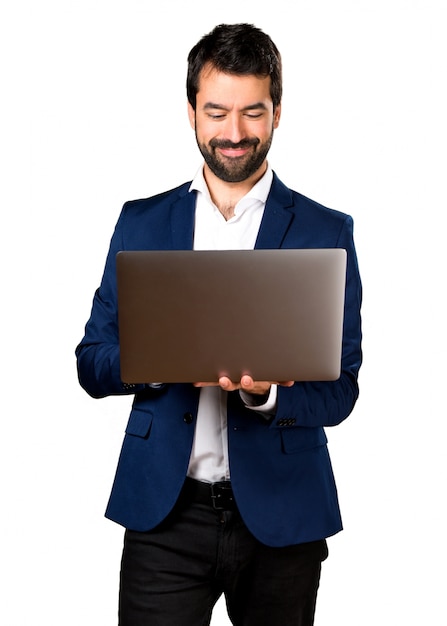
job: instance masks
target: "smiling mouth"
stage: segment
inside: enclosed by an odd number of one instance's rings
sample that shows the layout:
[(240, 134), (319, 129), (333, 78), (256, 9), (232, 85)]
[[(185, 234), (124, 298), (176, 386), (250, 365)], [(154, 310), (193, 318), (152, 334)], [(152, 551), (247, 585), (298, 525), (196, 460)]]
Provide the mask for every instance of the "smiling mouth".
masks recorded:
[(249, 153), (251, 149), (255, 150), (257, 145), (259, 144), (259, 139), (255, 138), (250, 139), (244, 139), (237, 143), (229, 141), (210, 140), (210, 145), (215, 151), (218, 150), (221, 155), (228, 158), (233, 158), (231, 159), (242, 157)]
[(245, 155), (249, 152), (249, 148), (245, 148), (218, 148), (219, 151), (223, 156), (231, 158), (236, 158), (241, 157)]

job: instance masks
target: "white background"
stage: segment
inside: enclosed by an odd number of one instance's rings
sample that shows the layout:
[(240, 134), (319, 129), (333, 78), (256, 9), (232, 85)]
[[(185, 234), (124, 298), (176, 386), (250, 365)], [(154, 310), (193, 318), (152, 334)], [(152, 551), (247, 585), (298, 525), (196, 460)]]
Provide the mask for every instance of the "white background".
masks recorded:
[[(72, 0), (9, 1), (0, 6), (1, 98), (1, 376), (2, 402), (0, 470), (2, 600), (0, 622), (6, 626), (112, 626), (115, 622), (122, 529), (103, 517), (127, 418), (130, 398), (93, 401), (78, 387), (74, 355), (99, 280), (112, 231), (124, 200), (155, 194), (190, 179), (201, 161), (186, 116), (185, 76), (187, 52), (216, 23), (250, 21), (268, 32), (281, 50), (284, 62), (283, 115), (269, 159), (284, 183), (321, 203), (352, 214), (364, 287), (364, 365), (361, 372), (361, 397), (351, 418), (328, 433), (346, 530), (329, 541), (331, 556), (324, 565), (315, 626), (391, 626), (410, 623), (445, 626), (446, 493), (445, 416), (446, 307), (445, 303), (446, 115), (447, 14), (443, 0), (340, 0), (252, 2), (233, 0), (215, 4), (201, 0)], [(213, 617), (213, 625), (229, 624), (221, 601)]]

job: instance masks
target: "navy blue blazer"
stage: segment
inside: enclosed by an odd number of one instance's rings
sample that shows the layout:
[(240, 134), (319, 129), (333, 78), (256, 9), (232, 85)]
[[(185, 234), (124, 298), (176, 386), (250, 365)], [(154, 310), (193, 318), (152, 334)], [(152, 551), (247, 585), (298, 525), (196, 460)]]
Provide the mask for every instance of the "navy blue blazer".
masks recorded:
[[(337, 425), (350, 414), (358, 396), (358, 372), (361, 362), (361, 285), (353, 239), (353, 224), (350, 216), (324, 207), (289, 189), (275, 175), (256, 242), (256, 248), (323, 248), (340, 247), (347, 250), (348, 261), (341, 377), (335, 382), (297, 382), (291, 388), (279, 387), (276, 415), (269, 421), (244, 406), (237, 391), (228, 394), (228, 444), (232, 486), (240, 512), (248, 528), (262, 542), (271, 546), (281, 546), (321, 539), (340, 531), (342, 527), (336, 488), (328, 452), (324, 427)], [(120, 377), (115, 258), (118, 250), (169, 249), (192, 249), (196, 192), (189, 193), (187, 184), (149, 199), (131, 201), (124, 205), (113, 235), (101, 284), (95, 295), (90, 319), (87, 323), (84, 337), (76, 350), (79, 380), (84, 389), (95, 398), (121, 394), (135, 394), (107, 510), (106, 516), (130, 529), (145, 532), (161, 522), (173, 508), (185, 479), (190, 456), (198, 408), (199, 390), (190, 384), (167, 384), (156, 390), (142, 385), (131, 387), (123, 384)]]

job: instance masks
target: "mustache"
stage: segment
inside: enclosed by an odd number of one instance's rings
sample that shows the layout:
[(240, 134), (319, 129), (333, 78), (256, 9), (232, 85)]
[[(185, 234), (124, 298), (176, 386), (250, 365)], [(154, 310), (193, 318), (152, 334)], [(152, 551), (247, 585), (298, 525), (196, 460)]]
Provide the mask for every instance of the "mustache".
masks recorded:
[(229, 149), (244, 149), (253, 146), (257, 146), (260, 141), (258, 138), (246, 138), (237, 143), (234, 143), (229, 140), (225, 140), (211, 139), (209, 144), (212, 148)]

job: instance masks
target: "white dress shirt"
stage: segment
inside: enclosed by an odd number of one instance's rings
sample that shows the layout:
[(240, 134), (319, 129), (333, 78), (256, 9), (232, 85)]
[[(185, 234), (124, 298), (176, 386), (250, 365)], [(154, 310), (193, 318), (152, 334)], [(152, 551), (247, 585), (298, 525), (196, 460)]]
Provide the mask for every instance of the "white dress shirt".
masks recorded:
[[(272, 171), (268, 165), (266, 173), (250, 191), (236, 204), (233, 218), (226, 220), (212, 201), (203, 174), (203, 167), (200, 168), (191, 184), (189, 191), (197, 192), (193, 249), (201, 250), (254, 249), (267, 198), (272, 183), (273, 175)], [(200, 481), (211, 482), (230, 479), (227, 438), (227, 410), (226, 403), (227, 393), (219, 387), (201, 387), (197, 420), (193, 445), (188, 472), (188, 476)], [(253, 408), (268, 415), (274, 412), (276, 405), (276, 386), (272, 385), (267, 402), (261, 406), (255, 406), (251, 395), (240, 391), (241, 398), (248, 408)]]

